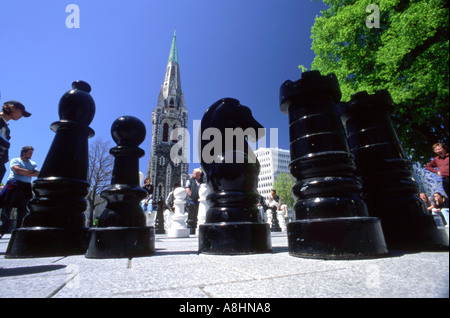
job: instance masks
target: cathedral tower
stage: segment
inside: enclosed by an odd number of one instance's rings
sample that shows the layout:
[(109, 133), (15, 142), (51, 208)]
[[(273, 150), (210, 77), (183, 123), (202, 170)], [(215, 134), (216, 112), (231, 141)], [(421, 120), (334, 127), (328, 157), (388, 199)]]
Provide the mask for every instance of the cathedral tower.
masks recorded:
[(177, 182), (184, 186), (188, 177), (188, 160), (179, 159), (186, 153), (186, 140), (187, 122), (188, 116), (183, 93), (181, 89), (180, 72), (178, 61), (178, 55), (176, 39), (176, 34), (174, 34), (170, 52), (163, 84), (160, 91), (156, 108), (152, 111), (152, 138), (151, 155), (146, 176), (151, 178), (151, 182), (154, 186), (154, 198), (158, 199), (161, 197), (165, 200), (170, 191), (172, 191), (174, 183)]

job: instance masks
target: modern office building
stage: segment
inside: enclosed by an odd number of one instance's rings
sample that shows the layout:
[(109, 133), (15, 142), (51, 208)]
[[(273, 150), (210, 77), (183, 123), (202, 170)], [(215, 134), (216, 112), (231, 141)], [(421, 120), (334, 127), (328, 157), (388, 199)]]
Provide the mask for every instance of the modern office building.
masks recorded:
[(290, 174), (288, 167), (290, 160), (290, 152), (291, 151), (277, 148), (260, 148), (254, 151), (261, 166), (260, 171), (258, 182), (258, 186), (257, 190), (264, 198), (268, 198), (278, 175), (282, 173), (286, 173)]

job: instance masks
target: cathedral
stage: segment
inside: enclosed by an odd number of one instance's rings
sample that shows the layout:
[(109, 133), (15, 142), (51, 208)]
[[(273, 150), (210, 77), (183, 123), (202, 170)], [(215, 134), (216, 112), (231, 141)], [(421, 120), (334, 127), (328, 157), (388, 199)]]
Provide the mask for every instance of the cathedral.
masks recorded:
[(188, 114), (183, 93), (181, 89), (180, 71), (178, 61), (178, 55), (176, 39), (176, 33), (174, 33), (167, 66), (163, 84), (161, 88), (156, 106), (152, 113), (152, 138), (151, 155), (146, 176), (146, 178), (151, 178), (151, 182), (154, 187), (154, 199), (162, 198), (165, 200), (167, 196), (173, 189), (174, 182), (184, 186), (189, 176), (188, 173), (189, 166), (188, 161), (184, 156), (186, 153), (186, 138)]

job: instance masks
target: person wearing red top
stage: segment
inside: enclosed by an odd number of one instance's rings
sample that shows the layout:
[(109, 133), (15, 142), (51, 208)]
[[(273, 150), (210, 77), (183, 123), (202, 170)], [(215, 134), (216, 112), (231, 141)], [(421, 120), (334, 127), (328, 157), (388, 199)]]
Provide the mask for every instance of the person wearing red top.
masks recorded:
[(447, 195), (448, 198), (449, 194), (449, 155), (447, 147), (441, 143), (437, 143), (433, 145), (433, 150), (437, 156), (430, 162), (426, 165), (426, 169), (441, 176), (442, 178), (443, 188)]

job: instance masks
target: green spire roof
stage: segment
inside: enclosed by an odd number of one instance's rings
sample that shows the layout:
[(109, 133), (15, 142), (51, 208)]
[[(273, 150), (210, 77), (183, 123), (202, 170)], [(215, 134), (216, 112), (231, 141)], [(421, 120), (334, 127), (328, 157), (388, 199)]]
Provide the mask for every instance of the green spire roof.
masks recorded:
[(174, 31), (173, 39), (169, 56), (169, 62), (172, 61), (178, 63), (178, 56), (176, 40), (176, 31)]

